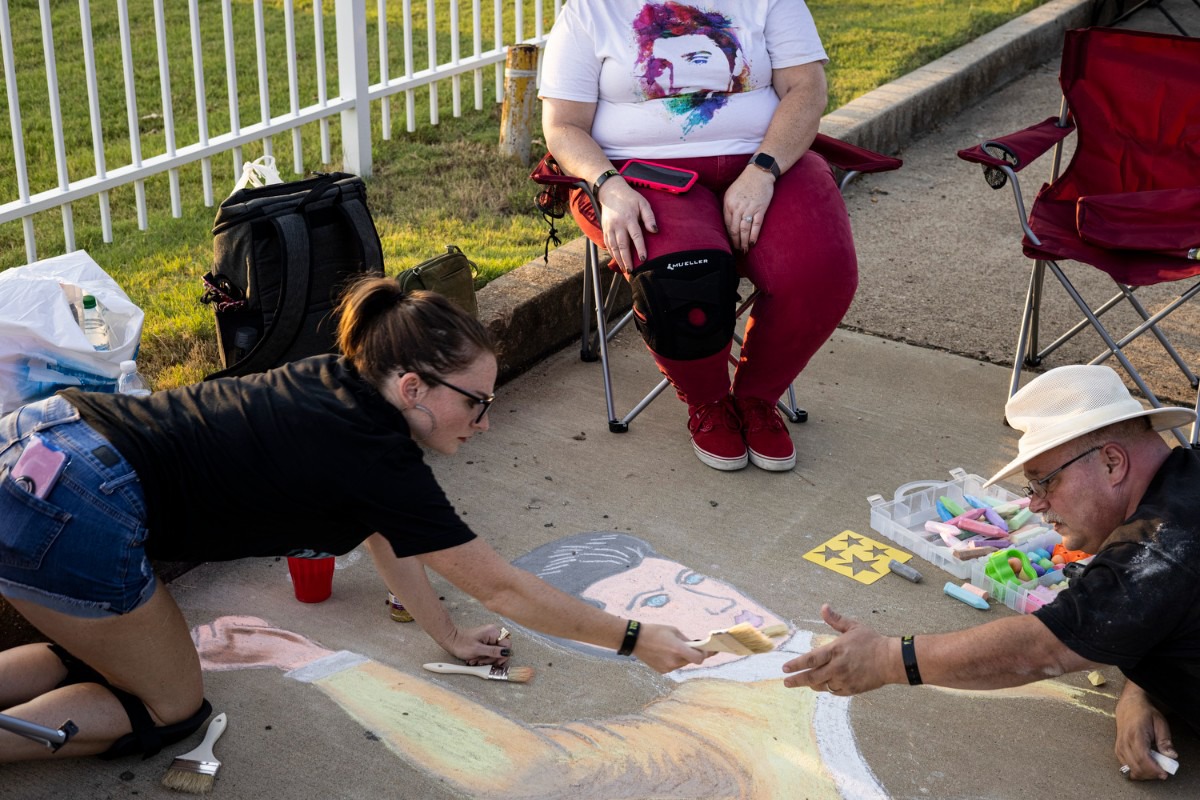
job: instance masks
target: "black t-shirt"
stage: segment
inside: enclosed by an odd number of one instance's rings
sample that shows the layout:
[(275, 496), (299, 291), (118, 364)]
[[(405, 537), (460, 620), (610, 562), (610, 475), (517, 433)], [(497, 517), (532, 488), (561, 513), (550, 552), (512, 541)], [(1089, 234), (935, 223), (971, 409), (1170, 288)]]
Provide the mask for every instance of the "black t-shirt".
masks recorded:
[(1034, 613), (1070, 649), (1089, 660), (1118, 666), (1127, 677), (1200, 731), (1200, 451), (1178, 448), (1170, 454), (1150, 484), (1135, 513), (1111, 534), (1082, 574), (1052, 602)]
[(343, 554), (374, 532), (382, 533), (401, 557), (448, 548), (474, 539), (474, 534), (456, 514), (411, 437), (404, 416), (337, 356), (316, 356), (253, 376), (215, 380), (155, 393), (148, 397), (67, 391), (62, 394), (133, 465), (142, 484), (148, 508), (147, 554), (159, 559), (218, 561), (250, 556)]

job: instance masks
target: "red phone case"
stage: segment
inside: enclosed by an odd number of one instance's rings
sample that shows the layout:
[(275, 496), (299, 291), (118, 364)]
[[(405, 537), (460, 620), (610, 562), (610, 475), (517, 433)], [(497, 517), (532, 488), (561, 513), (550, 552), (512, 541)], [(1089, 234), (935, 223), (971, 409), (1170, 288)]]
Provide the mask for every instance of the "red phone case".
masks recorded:
[[(632, 184), (671, 193), (683, 193), (692, 187), (698, 178), (698, 174), (694, 171), (637, 159), (631, 159), (624, 164), (619, 171), (622, 177)], [(638, 168), (634, 165), (644, 165), (655, 170), (665, 171), (678, 176), (684, 182), (679, 184), (665, 183), (646, 175), (635, 175), (627, 173)]]

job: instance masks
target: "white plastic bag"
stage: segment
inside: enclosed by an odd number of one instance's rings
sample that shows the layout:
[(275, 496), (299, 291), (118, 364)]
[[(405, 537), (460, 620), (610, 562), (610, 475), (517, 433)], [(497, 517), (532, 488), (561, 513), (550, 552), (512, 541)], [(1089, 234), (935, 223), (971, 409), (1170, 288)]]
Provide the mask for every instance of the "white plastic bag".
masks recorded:
[[(78, 251), (0, 272), (0, 416), (23, 404), (47, 397), (62, 388), (77, 386), (90, 391), (115, 392), (120, 362), (136, 358), (145, 314), (85, 251)], [(89, 342), (71, 310), (68, 294), (92, 294), (103, 308), (110, 331), (110, 350), (97, 352)]]
[(279, 184), (283, 182), (277, 170), (274, 157), (269, 155), (264, 155), (252, 162), (243, 162), (242, 173), (231, 194), (248, 187), (260, 187), (273, 184)]

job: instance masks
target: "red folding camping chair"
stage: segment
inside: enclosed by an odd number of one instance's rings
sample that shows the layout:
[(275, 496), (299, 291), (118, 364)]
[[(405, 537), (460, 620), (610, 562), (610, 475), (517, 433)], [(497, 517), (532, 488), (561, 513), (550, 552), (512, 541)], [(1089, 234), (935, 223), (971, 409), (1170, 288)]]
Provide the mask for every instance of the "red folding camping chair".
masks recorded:
[[(1093, 329), (1108, 347), (1089, 363), (1096, 364), (1114, 356), (1153, 406), (1162, 405), (1122, 349), (1145, 332), (1153, 334), (1195, 389), (1200, 381), (1159, 328), (1159, 323), (1200, 292), (1200, 280), (1182, 291), (1175, 299), (1151, 315), (1135, 295), (1137, 288), (1197, 277), (1200, 268), (1200, 39), (1111, 28), (1089, 28), (1067, 31), (1059, 76), (1064, 95), (1060, 114), (1023, 130), (958, 152), (960, 158), (982, 164), (987, 182), (996, 190), (1011, 182), (1024, 235), (1024, 255), (1034, 260), (1014, 360), (1010, 396), (1018, 390), (1022, 365), (1034, 366), (1080, 331)], [(1085, 317), (1044, 349), (1038, 347), (1039, 321), (1045, 273), (1054, 275)], [(1070, 260), (1104, 271), (1117, 284), (1118, 293), (1092, 308), (1071, 282), (1060, 262)], [(1027, 215), (1016, 173), (1053, 148), (1052, 180), (1042, 187)], [(1100, 320), (1105, 313), (1126, 302), (1143, 321), (1123, 336), (1112, 335)], [(1075, 151), (1068, 166), (1059, 174), (1064, 139), (1075, 130)], [(1200, 423), (1192, 426), (1191, 443), (1196, 444)], [(1176, 430), (1182, 444), (1188, 441)]]
[[(620, 294), (618, 290), (625, 278), (615, 269), (606, 288), (602, 280), (602, 268), (610, 261), (592, 241), (586, 240), (581, 322), (581, 361), (601, 361), (609, 429), (615, 433), (627, 432), (630, 422), (668, 387), (669, 381), (665, 377), (624, 415), (618, 415), (615, 404), (607, 343), (633, 319), (633, 310), (626, 311), (616, 322), (611, 322)], [(881, 172), (900, 168), (902, 161), (818, 133), (810, 149), (843, 173), (838, 186), (841, 191), (859, 174)], [(557, 244), (553, 220), (566, 214), (568, 189), (578, 189), (586, 193), (595, 209), (599, 207), (586, 180), (564, 174), (551, 154), (546, 154), (536, 166), (529, 177), (544, 188), (537, 198), (537, 206), (551, 223), (550, 240)], [(807, 412), (797, 406), (794, 387), (789, 385), (786, 400), (780, 399), (776, 405), (792, 423), (807, 421)], [(753, 305), (757, 291), (739, 303), (736, 313), (739, 320)], [(730, 359), (735, 366), (738, 362), (736, 352), (731, 352)], [(740, 347), (743, 338), (735, 333), (735, 343)]]

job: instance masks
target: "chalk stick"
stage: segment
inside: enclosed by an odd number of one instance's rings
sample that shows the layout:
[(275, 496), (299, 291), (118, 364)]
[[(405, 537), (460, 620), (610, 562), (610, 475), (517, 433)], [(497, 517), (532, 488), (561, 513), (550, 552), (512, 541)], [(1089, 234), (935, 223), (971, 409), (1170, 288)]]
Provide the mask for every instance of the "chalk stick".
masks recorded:
[(1179, 765), (1178, 761), (1162, 754), (1157, 751), (1152, 749), (1150, 755), (1160, 767), (1171, 775), (1176, 774)]
[(971, 593), (976, 595), (985, 600), (987, 600), (989, 596), (987, 591), (968, 582), (964, 582), (961, 588)]
[(893, 559), (888, 562), (888, 567), (890, 571), (913, 583), (921, 582), (923, 575), (913, 567)]
[(954, 550), (952, 554), (956, 559), (963, 560), (970, 560), (984, 556), (994, 552), (997, 552), (998, 548), (991, 546), (977, 546)]
[(956, 537), (962, 532), (955, 527), (946, 523), (933, 520), (929, 520), (924, 523), (924, 527), (927, 532), (939, 534), (945, 533)]
[(1106, 680), (1100, 671), (1092, 671), (1087, 676), (1090, 683), (1094, 686), (1101, 686), (1105, 684)]
[(981, 518), (985, 515), (985, 509), (979, 508), (973, 508), (957, 516), (948, 521), (947, 524), (953, 525), (957, 526), (960, 521), (965, 520), (977, 520)]
[(951, 512), (952, 516), (960, 516), (965, 513), (965, 509), (955, 501), (945, 496), (941, 496), (939, 501), (947, 511)]
[(955, 525), (965, 531), (995, 538), (1004, 537), (1008, 535), (1007, 529), (1003, 529), (993, 525), (969, 519), (960, 519)]
[(987, 522), (1007, 532), (1016, 529), (1007, 523), (1002, 516), (990, 508), (985, 508), (984, 512)]
[(944, 587), (944, 593), (956, 599), (977, 609), (987, 611), (989, 608), (988, 602), (956, 585), (952, 582), (947, 582)]

